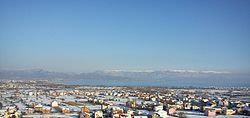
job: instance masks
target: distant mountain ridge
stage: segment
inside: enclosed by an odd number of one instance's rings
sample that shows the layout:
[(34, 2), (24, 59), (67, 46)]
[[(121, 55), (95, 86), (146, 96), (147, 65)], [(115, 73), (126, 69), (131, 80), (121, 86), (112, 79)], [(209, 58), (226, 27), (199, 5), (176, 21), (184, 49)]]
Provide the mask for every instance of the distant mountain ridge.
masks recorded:
[(139, 79), (142, 78), (146, 79), (155, 78), (167, 78), (172, 77), (170, 78), (181, 77), (191, 77), (195, 78), (198, 77), (219, 76), (225, 76), (232, 73), (227, 72), (209, 71), (204, 71), (184, 70), (169, 70), (155, 71), (151, 70), (139, 71), (138, 70), (134, 71), (118, 70), (114, 70), (98, 71), (87, 73), (79, 73), (81, 74), (72, 73), (54, 72), (48, 71), (41, 69), (32, 69), (30, 70), (0, 70), (0, 79), (22, 79), (20, 80), (27, 79), (77, 79), (112, 79), (116, 78), (129, 79), (135, 78)]
[(120, 70), (114, 70), (98, 71), (86, 73), (81, 73), (79, 74), (75, 73), (53, 72), (40, 69), (34, 69), (30, 70), (0, 70), (0, 80), (49, 80), (63, 83), (67, 84), (94, 85), (125, 86), (250, 86), (250, 74), (238, 74), (226, 72), (208, 71), (181, 70), (164, 70), (160, 71), (146, 70), (141, 71), (141, 70), (132, 71)]

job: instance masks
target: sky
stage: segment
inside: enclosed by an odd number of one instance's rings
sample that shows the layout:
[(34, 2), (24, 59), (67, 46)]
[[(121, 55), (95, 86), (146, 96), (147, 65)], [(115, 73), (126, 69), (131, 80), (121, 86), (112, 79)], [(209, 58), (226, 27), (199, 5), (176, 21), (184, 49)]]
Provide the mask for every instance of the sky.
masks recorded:
[(99, 0), (73, 0), (10, 0), (0, 0), (0, 69), (32, 69), (36, 68), (48, 70), (67, 72), (80, 72), (100, 70), (125, 69), (126, 70), (151, 70), (174, 69), (211, 70), (222, 71), (239, 72), (243, 71), (250, 72), (250, 0), (210, 0), (206, 1), (200, 0)]

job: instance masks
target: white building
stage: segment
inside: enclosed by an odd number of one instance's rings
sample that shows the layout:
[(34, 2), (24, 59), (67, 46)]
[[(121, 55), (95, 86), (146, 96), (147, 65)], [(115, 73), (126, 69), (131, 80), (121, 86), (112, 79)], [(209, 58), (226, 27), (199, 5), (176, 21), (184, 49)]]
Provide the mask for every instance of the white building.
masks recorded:
[(52, 108), (53, 107), (58, 107), (58, 102), (54, 101), (51, 103)]
[(167, 112), (163, 110), (159, 110), (159, 111), (153, 113), (159, 115), (159, 117), (163, 118), (167, 118), (168, 117)]
[(154, 108), (154, 112), (155, 111), (163, 110), (163, 106), (161, 105), (157, 106), (155, 106)]

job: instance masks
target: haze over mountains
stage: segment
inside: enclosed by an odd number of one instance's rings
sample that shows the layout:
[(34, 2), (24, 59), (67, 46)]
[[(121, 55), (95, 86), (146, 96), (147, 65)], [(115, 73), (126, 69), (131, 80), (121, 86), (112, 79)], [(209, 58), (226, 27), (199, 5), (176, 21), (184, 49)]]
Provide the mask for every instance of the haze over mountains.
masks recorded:
[(242, 87), (246, 86), (250, 86), (250, 74), (237, 74), (228, 72), (208, 71), (181, 70), (162, 70), (158, 71), (150, 70), (136, 70), (132, 71), (122, 70), (114, 70), (98, 71), (86, 73), (81, 73), (79, 74), (75, 73), (53, 72), (40, 69), (34, 69), (30, 70), (0, 70), (0, 79), (3, 80), (48, 80), (66, 83), (67, 84), (72, 84), (95, 85), (105, 85), (128, 86), (242, 86)]
[(158, 78), (179, 77), (196, 77), (217, 76), (225, 76), (232, 73), (229, 72), (211, 71), (204, 71), (184, 70), (163, 70), (159, 71), (149, 70), (113, 70), (97, 71), (93, 72), (76, 74), (77, 73), (72, 73), (56, 72), (48, 71), (41, 69), (32, 69), (28, 70), (0, 70), (0, 79), (54, 79), (58, 78), (63, 79), (99, 79), (108, 77), (113, 78)]

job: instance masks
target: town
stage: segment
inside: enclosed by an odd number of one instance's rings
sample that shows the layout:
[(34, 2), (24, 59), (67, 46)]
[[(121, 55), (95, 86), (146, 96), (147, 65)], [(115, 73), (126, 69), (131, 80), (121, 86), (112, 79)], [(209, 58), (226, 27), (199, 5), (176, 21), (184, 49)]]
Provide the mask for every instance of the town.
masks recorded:
[(218, 88), (214, 87), (206, 88), (177, 88), (155, 87), (131, 87), (119, 86), (115, 87), (109, 86), (92, 86), (70, 85), (59, 84), (46, 80), (7, 80), (3, 81), (0, 81), (0, 117), (7, 118), (60, 118), (136, 118), (172, 118), (176, 117), (183, 118), (189, 118), (217, 117), (215, 118), (234, 117), (245, 118), (250, 117), (250, 93), (249, 88), (241, 87), (243, 88)]

